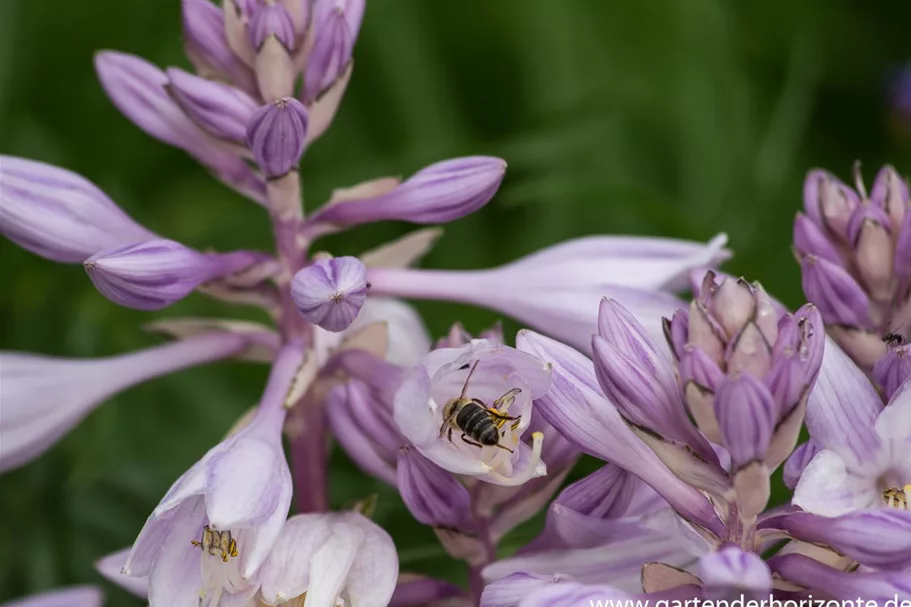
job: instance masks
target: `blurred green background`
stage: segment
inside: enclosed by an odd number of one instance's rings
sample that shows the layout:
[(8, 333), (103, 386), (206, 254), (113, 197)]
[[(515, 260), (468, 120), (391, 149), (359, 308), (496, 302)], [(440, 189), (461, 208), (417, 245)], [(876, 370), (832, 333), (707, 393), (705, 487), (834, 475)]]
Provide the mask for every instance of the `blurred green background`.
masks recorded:
[[(911, 2), (658, 0), (370, 0), (356, 54), (354, 80), (331, 132), (309, 150), (302, 170), (311, 209), (337, 187), (381, 175), (410, 173), (438, 159), (476, 153), (503, 156), (510, 166), (500, 194), (483, 211), (452, 224), (424, 265), (445, 268), (474, 268), (497, 264), (559, 240), (592, 233), (649, 234), (704, 240), (726, 230), (736, 256), (727, 269), (761, 281), (789, 306), (802, 303), (798, 271), (789, 251), (793, 215), (800, 204), (803, 175), (810, 166), (825, 166), (847, 179), (854, 159), (863, 160), (868, 182), (884, 161), (908, 171), (911, 140), (887, 109), (889, 78), (911, 55)], [(178, 0), (152, 2), (35, 0), (0, 0), (0, 153), (25, 156), (66, 167), (90, 178), (150, 229), (199, 248), (269, 247), (269, 228), (262, 210), (218, 184), (181, 152), (148, 138), (114, 109), (97, 83), (91, 60), (95, 49), (112, 48), (144, 56), (161, 65), (183, 64)], [(184, 372), (131, 390), (102, 407), (41, 460), (0, 478), (0, 600), (62, 584), (99, 581), (91, 562), (130, 543), (168, 485), (217, 440), (243, 410), (257, 401), (266, 373), (265, 366), (225, 363)], [(4, 283), (0, 303), (0, 348), (76, 357), (113, 354), (157, 343), (139, 325), (157, 317), (195, 315), (261, 317), (247, 309), (228, 309), (197, 295), (155, 316), (116, 307), (97, 294), (79, 267), (50, 263), (2, 241), (0, 245)], [(381, 493), (377, 519), (391, 531), (401, 550), (402, 568), (464, 579), (464, 570), (444, 558), (431, 532), (413, 522), (392, 491), (363, 476), (338, 453), (333, 456), (333, 504), (339, 508), (376, 490)], [(456, 305), (419, 305), (434, 335), (458, 318), (473, 332), (494, 322), (495, 315)], [(359, 252), (407, 229), (404, 225), (368, 227), (330, 242), (335, 253)], [(137, 605), (138, 601), (109, 586), (109, 606)]]

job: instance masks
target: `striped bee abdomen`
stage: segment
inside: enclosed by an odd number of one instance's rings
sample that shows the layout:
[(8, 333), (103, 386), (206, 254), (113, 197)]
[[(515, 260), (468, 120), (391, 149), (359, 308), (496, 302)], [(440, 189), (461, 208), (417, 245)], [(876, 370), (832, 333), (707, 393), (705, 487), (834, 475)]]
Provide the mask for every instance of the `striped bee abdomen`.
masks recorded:
[(499, 434), (498, 429), (485, 407), (475, 402), (471, 402), (464, 405), (459, 412), (456, 418), (456, 425), (470, 438), (481, 444), (491, 446), (496, 445), (499, 441)]

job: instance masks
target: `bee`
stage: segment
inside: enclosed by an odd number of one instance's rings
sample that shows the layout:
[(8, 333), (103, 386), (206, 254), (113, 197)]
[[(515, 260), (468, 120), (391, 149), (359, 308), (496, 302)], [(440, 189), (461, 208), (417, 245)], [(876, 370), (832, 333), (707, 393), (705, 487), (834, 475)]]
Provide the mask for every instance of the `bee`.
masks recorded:
[(212, 555), (221, 557), (223, 562), (227, 562), (229, 557), (238, 557), (237, 543), (230, 531), (226, 531), (220, 532), (206, 525), (199, 540), (192, 540), (191, 544)]
[(466, 397), (469, 381), (479, 362), (475, 361), (470, 368), (459, 397), (449, 401), (443, 409), (443, 422), (440, 428), (440, 438), (448, 433), (448, 439), (451, 443), (453, 430), (460, 430), (462, 440), (467, 444), (481, 448), (485, 446), (494, 446), (512, 452), (513, 450), (499, 443), (502, 427), (509, 421), (513, 421), (512, 428), (515, 429), (519, 423), (519, 417), (513, 417), (501, 412), (499, 408), (507, 408), (522, 390), (518, 388), (511, 389), (498, 398), (488, 407), (481, 399)]

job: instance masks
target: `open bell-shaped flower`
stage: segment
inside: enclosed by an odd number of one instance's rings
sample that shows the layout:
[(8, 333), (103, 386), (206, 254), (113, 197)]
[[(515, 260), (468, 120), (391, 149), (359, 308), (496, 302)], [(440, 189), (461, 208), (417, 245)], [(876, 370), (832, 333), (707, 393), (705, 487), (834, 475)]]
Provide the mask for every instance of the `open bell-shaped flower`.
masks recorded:
[(304, 604), (323, 607), (339, 605), (351, 605), (359, 607), (385, 607), (394, 593), (398, 576), (398, 555), (392, 540), (384, 530), (358, 513), (299, 514), (287, 520), (261, 571), (260, 599), (264, 605)]
[(175, 483), (149, 517), (132, 548), (123, 570), (125, 575), (149, 577), (149, 603), (153, 607), (217, 606), (223, 596), (235, 599), (252, 599), (258, 588), (257, 574), (282, 532), (292, 497), (292, 482), (282, 443), (282, 427), (287, 411), (286, 400), (304, 359), (303, 346), (293, 342), (278, 353), (256, 415), (246, 426), (211, 449)]
[(27, 250), (52, 260), (69, 263), (79, 263), (105, 249), (156, 238), (154, 234), (131, 219), (101, 190), (82, 176), (64, 169), (36, 161), (0, 155), (0, 233)]
[(185, 297), (203, 283), (237, 273), (262, 260), (263, 256), (255, 253), (242, 251), (224, 254), (203, 254), (170, 240), (154, 239), (99, 252), (83, 262), (85, 269), (96, 288), (107, 298), (123, 306), (144, 310), (155, 310), (163, 308)]
[(339, 332), (350, 326), (357, 316), (366, 299), (367, 287), (366, 269), (361, 261), (354, 257), (341, 257), (337, 258), (318, 260), (298, 272), (292, 280), (291, 292), (295, 305), (307, 321), (328, 331)]
[(510, 486), (522, 484), (532, 478), (547, 473), (541, 458), (543, 435), (533, 435), (531, 446), (520, 440), (530, 421), (532, 401), (544, 395), (550, 385), (550, 365), (541, 360), (497, 342), (475, 340), (462, 348), (443, 348), (432, 351), (405, 378), (395, 396), (394, 417), (401, 432), (423, 456), (450, 473), (476, 477), (491, 483)]
[(95, 408), (111, 396), (149, 379), (201, 364), (237, 355), (248, 346), (245, 336), (227, 333), (208, 333), (160, 346), (113, 357), (90, 359), (66, 359), (11, 352), (0, 353), (0, 382), (3, 388), (2, 418), (0, 422), (0, 473), (16, 468), (41, 455), (74, 427)]

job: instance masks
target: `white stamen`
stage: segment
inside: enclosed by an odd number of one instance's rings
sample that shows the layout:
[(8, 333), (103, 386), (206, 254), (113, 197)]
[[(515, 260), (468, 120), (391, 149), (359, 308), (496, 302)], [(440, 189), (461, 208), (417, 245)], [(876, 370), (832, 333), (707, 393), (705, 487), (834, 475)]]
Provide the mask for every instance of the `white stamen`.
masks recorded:
[(539, 475), (537, 472), (538, 466), (541, 462), (541, 455), (543, 447), (543, 435), (540, 431), (532, 434), (533, 441), (532, 446), (532, 453), (527, 464), (521, 474), (509, 477), (503, 475), (496, 470), (491, 468), (488, 475), (500, 484), (504, 486), (517, 486), (523, 484), (532, 478)]

